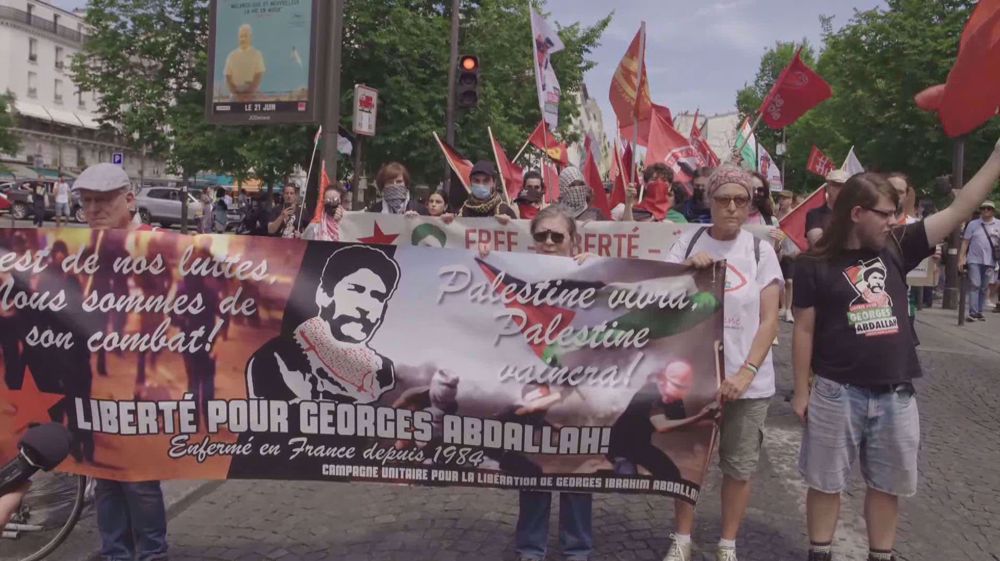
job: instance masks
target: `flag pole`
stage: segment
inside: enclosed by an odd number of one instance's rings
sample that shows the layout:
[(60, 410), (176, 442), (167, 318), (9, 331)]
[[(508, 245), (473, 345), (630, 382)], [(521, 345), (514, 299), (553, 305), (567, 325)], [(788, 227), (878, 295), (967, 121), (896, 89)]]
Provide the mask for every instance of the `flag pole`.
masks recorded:
[(528, 139), (514, 157), (511, 161), (511, 163), (515, 163), (520, 157), (528, 147), (530, 144), (530, 137), (531, 139), (530, 135)]
[[(541, 161), (541, 166), (545, 165), (544, 158), (549, 156), (548, 151), (549, 146), (548, 139), (547, 123), (545, 121), (545, 114), (543, 106), (542, 117), (543, 145), (543, 155)], [(548, 194), (552, 186), (547, 186), (543, 191), (543, 204), (548, 205), (552, 203), (548, 200)], [(542, 171), (543, 179), (545, 175), (544, 169)]]
[[(645, 22), (642, 20), (640, 30), (640, 38), (639, 59), (637, 79), (636, 104), (633, 108), (633, 121), (634, 125), (632, 145), (632, 163), (630, 172), (631, 184), (635, 184), (636, 180), (636, 158), (639, 127), (638, 102), (642, 94), (644, 70), (645, 46)], [(639, 198), (639, 202), (642, 202), (644, 195), (644, 185), (640, 187)]]
[[(747, 136), (743, 140), (742, 144), (734, 145), (734, 149), (730, 157), (730, 162), (732, 162), (737, 155), (740, 154), (749, 141), (750, 137), (755, 135), (755, 131), (761, 120), (763, 115), (763, 111), (760, 111), (757, 116)], [(745, 122), (749, 122), (748, 118)]]
[[(322, 132), (323, 128), (321, 125), (318, 130), (317, 134), (314, 138), (314, 145), (307, 175), (305, 186), (305, 191), (308, 192), (311, 176), (312, 169), (314, 165), (319, 142), (322, 137)], [(321, 208), (324, 195), (322, 188), (322, 177), (317, 192), (319, 197), (317, 201), (317, 209)], [(297, 224), (301, 225), (302, 218), (304, 214), (305, 205), (301, 205)]]
[[(504, 174), (504, 170), (500, 170), (499, 176), (503, 193), (503, 197), (508, 205), (512, 204), (507, 191), (506, 183)], [(488, 133), (491, 143), (491, 148), (493, 152), (494, 159), (498, 164), (500, 163), (496, 148), (496, 143), (490, 126), (487, 126)]]

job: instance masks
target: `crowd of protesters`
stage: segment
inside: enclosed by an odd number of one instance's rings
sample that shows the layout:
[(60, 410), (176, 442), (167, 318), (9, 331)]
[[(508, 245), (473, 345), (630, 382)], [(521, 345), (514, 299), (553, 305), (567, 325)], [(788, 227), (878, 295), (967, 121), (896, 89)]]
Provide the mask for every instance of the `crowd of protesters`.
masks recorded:
[[(860, 463), (867, 489), (865, 514), (869, 528), (870, 561), (892, 561), (900, 498), (915, 494), (920, 430), (913, 380), (921, 376), (905, 275), (926, 258), (938, 254), (945, 237), (978, 212), (965, 231), (960, 261), (974, 279), (969, 319), (981, 320), (1000, 253), (1000, 229), (989, 197), (1000, 172), (1000, 147), (946, 209), (919, 217), (912, 184), (905, 175), (831, 173), (826, 182), (826, 204), (808, 213), (804, 233), (811, 247), (802, 253), (777, 226), (797, 205), (793, 193), (781, 191), (774, 202), (767, 178), (732, 165), (696, 170), (690, 188), (675, 183), (673, 170), (659, 163), (644, 168), (640, 184), (627, 186), (624, 202), (606, 215), (594, 206), (592, 193), (578, 168), (567, 167), (559, 174), (559, 200), (546, 202), (547, 187), (540, 172), (526, 172), (522, 190), (508, 202), (491, 161), (479, 161), (472, 169), (469, 186), (459, 203), (440, 190), (418, 198), (406, 166), (394, 161), (381, 166), (374, 180), (379, 197), (363, 212), (435, 217), (449, 224), (457, 217), (491, 217), (503, 224), (518, 218), (529, 220), (537, 253), (577, 257), (578, 226), (593, 219), (704, 224), (687, 230), (669, 249), (667, 261), (703, 269), (725, 259), (729, 272), (747, 281), (725, 292), (724, 379), (715, 409), (688, 414), (664, 380), (652, 380), (647, 400), (635, 406), (635, 431), (665, 432), (709, 416), (721, 418), (719, 460), (722, 473), (720, 561), (735, 561), (737, 536), (751, 500), (751, 480), (758, 467), (769, 402), (775, 393), (774, 346), (780, 320), (795, 321), (792, 349), (795, 388), (792, 408), (805, 423), (799, 468), (809, 488), (806, 500), (810, 561), (830, 561), (840, 502), (855, 464)], [(325, 190), (317, 220), (306, 212), (298, 187), (288, 184), (280, 195), (253, 200), (244, 192), (204, 191), (201, 232), (224, 231), (230, 209), (240, 210), (240, 233), (339, 242), (341, 220), (350, 210), (350, 192), (337, 184)], [(98, 485), (98, 519), (105, 558), (166, 559), (165, 522), (158, 482), (139, 484), (104, 482)], [(83, 173), (76, 183), (89, 225), (99, 228), (135, 228), (133, 195), (123, 171), (102, 164)], [(515, 542), (520, 560), (539, 561), (545, 556), (550, 495), (522, 492)], [(593, 547), (590, 495), (567, 493), (561, 499), (561, 541), (568, 560), (588, 560)], [(664, 561), (690, 561), (695, 515), (692, 505), (676, 501), (673, 539)], [(617, 469), (669, 470), (670, 458), (626, 456), (615, 459)], [(747, 225), (771, 226), (771, 235), (761, 240), (743, 228)]]

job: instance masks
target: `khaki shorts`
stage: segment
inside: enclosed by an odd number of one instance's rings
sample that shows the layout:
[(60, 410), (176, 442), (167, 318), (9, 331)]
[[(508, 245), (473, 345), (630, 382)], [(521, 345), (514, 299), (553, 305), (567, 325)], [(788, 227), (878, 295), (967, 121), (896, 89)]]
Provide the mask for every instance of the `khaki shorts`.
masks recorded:
[(764, 435), (763, 431), (771, 398), (760, 399), (742, 399), (724, 404), (720, 430), (720, 444), (719, 448), (720, 468), (723, 474), (737, 480), (746, 481), (756, 472)]

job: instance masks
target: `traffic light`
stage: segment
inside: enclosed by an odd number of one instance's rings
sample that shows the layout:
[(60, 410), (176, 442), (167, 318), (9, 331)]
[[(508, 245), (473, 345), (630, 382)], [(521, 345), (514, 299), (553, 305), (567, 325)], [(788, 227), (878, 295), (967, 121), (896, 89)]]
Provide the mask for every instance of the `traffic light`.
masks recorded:
[(480, 69), (478, 57), (471, 55), (464, 55), (459, 58), (458, 69), (458, 76), (456, 90), (455, 94), (458, 107), (464, 109), (469, 109), (477, 107), (479, 102), (479, 77)]

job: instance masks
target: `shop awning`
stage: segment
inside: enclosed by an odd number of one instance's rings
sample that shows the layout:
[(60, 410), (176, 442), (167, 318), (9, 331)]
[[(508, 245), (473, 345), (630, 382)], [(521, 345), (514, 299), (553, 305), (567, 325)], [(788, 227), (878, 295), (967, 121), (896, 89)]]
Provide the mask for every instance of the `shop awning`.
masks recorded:
[(79, 120), (85, 128), (89, 129), (96, 130), (100, 129), (100, 123), (94, 118), (90, 114), (78, 112), (74, 114)]
[(45, 108), (51, 116), (53, 122), (75, 127), (83, 127), (83, 124), (73, 112), (63, 109), (56, 108), (51, 106)]
[(17, 181), (38, 179), (40, 174), (30, 168), (21, 164), (4, 162), (0, 163), (0, 180), (12, 180)]
[[(36, 167), (34, 168), (30, 168), (37, 172), (38, 177), (42, 178), (46, 178), (57, 179), (60, 175), (59, 170), (47, 168)], [(72, 174), (64, 170), (61, 174), (65, 177), (71, 179), (75, 179), (75, 175)]]
[(28, 117), (51, 122), (52, 118), (45, 107), (39, 104), (19, 99), (14, 101), (14, 106), (18, 114)]

